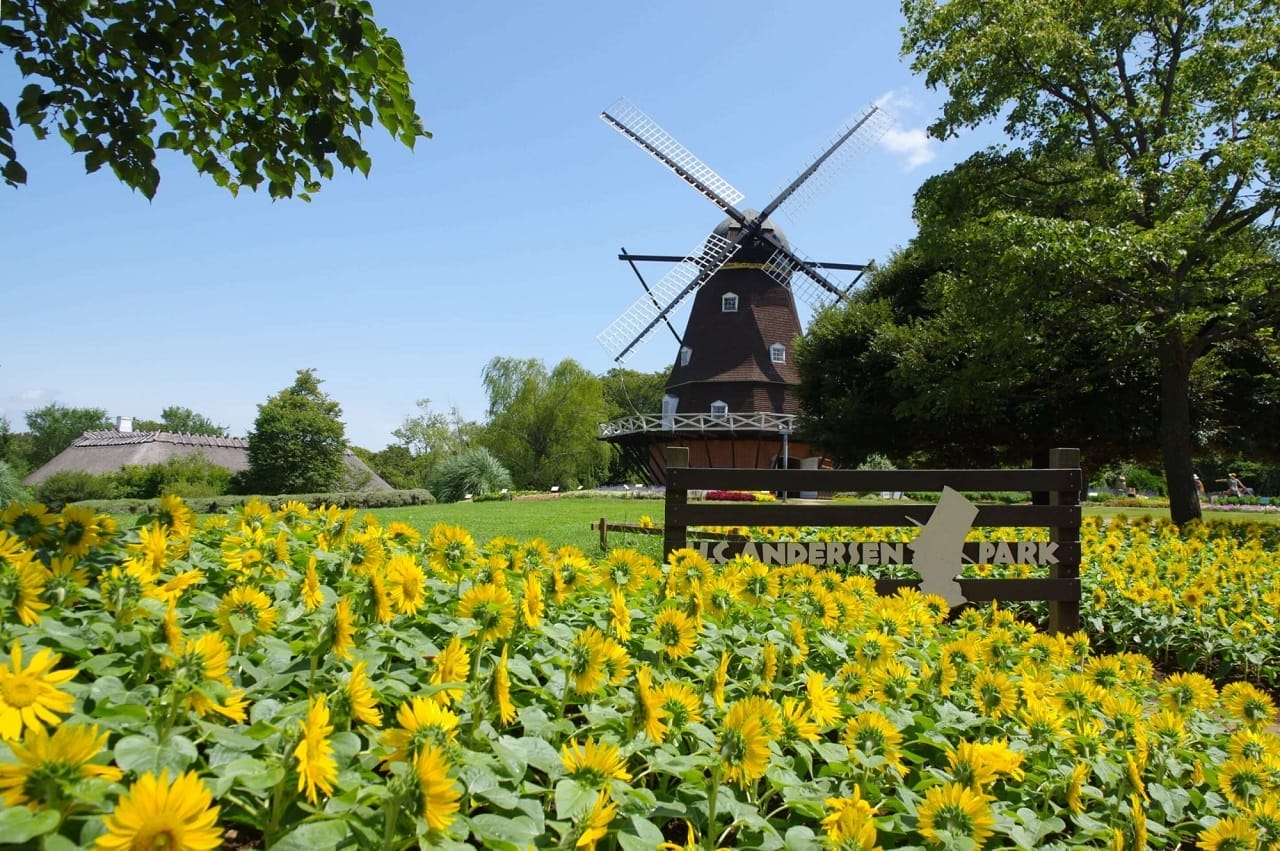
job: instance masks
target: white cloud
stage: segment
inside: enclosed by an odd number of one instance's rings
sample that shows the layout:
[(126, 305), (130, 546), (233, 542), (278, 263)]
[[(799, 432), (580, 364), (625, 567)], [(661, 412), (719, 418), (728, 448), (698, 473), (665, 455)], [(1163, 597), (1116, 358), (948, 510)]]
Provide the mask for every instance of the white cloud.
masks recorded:
[(896, 126), (890, 128), (880, 140), (884, 147), (904, 160), (904, 171), (910, 171), (933, 160), (936, 155), (936, 141), (929, 137), (923, 128), (901, 128)]
[(909, 92), (899, 89), (895, 90), (889, 90), (876, 99), (875, 105), (889, 113), (899, 115), (915, 111), (917, 106), (916, 102)]
[(53, 395), (50, 390), (42, 388), (36, 388), (21, 391), (17, 396), (18, 401), (24, 406), (38, 406)]

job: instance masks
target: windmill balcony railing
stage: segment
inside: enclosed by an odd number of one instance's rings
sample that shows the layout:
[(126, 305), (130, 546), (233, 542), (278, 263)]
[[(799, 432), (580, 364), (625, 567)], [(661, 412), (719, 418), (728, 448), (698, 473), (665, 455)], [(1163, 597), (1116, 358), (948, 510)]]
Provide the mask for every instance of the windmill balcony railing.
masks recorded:
[(792, 415), (769, 412), (754, 413), (640, 414), (623, 417), (599, 425), (599, 436), (603, 439), (637, 433), (656, 432), (768, 432), (780, 434), (790, 434), (794, 432), (796, 417)]

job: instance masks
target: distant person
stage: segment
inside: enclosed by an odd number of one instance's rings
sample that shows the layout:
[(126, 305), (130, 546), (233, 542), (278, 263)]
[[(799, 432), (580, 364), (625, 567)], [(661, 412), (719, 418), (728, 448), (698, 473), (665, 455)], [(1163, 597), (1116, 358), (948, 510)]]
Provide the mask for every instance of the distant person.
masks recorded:
[(1253, 495), (1253, 489), (1244, 485), (1241, 479), (1233, 472), (1228, 472), (1228, 493), (1233, 496), (1239, 497)]
[(1194, 486), (1199, 497), (1203, 498), (1206, 494), (1206, 490), (1203, 482), (1198, 475), (1193, 473)]

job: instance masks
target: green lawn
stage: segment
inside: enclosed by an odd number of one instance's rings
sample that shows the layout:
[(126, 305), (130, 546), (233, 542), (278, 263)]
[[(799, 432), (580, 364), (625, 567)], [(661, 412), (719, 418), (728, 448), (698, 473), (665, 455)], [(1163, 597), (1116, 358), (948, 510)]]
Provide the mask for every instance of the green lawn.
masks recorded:
[[(598, 533), (589, 527), (603, 517), (612, 523), (638, 523), (642, 515), (649, 515), (658, 526), (663, 523), (664, 503), (660, 500), (564, 497), (558, 498), (447, 504), (375, 510), (370, 512), (384, 522), (402, 520), (425, 532), (438, 522), (464, 527), (480, 545), (496, 536), (508, 536), (523, 540), (539, 536), (553, 546), (575, 545), (589, 555), (599, 551)], [(655, 535), (610, 533), (609, 545), (634, 547), (657, 558), (661, 538)], [(1121, 514), (1133, 518), (1149, 514), (1153, 517), (1169, 518), (1168, 508), (1139, 509), (1084, 506), (1083, 515), (1109, 517)], [(1280, 514), (1205, 510), (1205, 519), (1223, 519), (1280, 523)]]

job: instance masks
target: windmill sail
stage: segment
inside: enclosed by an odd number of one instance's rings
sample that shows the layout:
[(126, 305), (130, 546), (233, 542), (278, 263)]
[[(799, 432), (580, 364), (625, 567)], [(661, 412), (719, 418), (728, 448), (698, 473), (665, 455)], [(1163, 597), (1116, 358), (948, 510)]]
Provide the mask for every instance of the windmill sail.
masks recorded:
[(680, 177), (727, 212), (733, 212), (735, 206), (744, 198), (743, 194), (699, 159), (641, 110), (624, 97), (601, 113), (601, 118), (673, 171)]
[(672, 311), (705, 280), (727, 262), (738, 248), (736, 244), (712, 232), (698, 248), (678, 263), (626, 311), (596, 337), (620, 364), (650, 335), (664, 317)]

